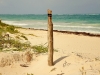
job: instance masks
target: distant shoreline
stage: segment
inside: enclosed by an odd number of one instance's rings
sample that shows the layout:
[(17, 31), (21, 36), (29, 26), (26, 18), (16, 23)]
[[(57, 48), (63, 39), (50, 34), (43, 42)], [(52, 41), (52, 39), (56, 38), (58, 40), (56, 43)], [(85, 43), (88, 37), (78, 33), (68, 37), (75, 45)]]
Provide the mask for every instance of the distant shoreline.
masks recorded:
[[(93, 33), (81, 32), (68, 31), (63, 31), (57, 30), (53, 30), (54, 32), (65, 33), (70, 34), (81, 35), (94, 37), (100, 37), (100, 34)], [(40, 29), (30, 28), (26, 28), (29, 29), (35, 30), (39, 30), (48, 31), (45, 29)]]

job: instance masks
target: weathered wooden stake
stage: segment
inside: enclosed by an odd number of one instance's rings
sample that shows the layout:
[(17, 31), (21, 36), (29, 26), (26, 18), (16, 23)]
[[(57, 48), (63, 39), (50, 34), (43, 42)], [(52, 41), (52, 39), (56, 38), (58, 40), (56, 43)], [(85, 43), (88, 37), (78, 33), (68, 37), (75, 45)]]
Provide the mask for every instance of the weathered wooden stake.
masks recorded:
[(1, 21), (0, 19), (0, 23), (1, 25)]
[(49, 66), (53, 66), (53, 29), (52, 16), (52, 11), (48, 9), (48, 64)]

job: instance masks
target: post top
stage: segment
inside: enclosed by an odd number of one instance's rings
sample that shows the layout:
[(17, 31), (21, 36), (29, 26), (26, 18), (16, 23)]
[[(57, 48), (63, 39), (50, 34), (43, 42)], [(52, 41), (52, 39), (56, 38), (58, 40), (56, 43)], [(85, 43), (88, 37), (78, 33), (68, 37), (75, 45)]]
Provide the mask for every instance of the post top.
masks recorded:
[(48, 10), (48, 14), (52, 14), (52, 10), (48, 9), (47, 12)]

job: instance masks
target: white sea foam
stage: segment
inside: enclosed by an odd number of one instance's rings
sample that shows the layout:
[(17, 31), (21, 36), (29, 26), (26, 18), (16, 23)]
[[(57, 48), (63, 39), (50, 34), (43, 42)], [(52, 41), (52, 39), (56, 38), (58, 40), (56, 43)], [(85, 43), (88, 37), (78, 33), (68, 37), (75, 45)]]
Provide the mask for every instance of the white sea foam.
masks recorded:
[(4, 23), (12, 25), (23, 26), (27, 25), (29, 24), (21, 23), (20, 23), (16, 21), (1, 21)]
[[(84, 24), (80, 23), (72, 23), (74, 22), (66, 23), (60, 22), (56, 23), (58, 22), (54, 23), (56, 22), (53, 23), (54, 27), (54, 30), (59, 30), (64, 31), (62, 30), (69, 31), (82, 32), (96, 33), (100, 33), (100, 29), (99, 24), (88, 24), (82, 23)], [(11, 21), (7, 20), (9, 21), (5, 20), (2, 20), (2, 22), (12, 25), (20, 26), (23, 27), (30, 28), (43, 29), (47, 29), (47, 25), (48, 25), (47, 21), (35, 20), (27, 20), (15, 21)]]
[(59, 27), (66, 28), (64, 27), (69, 28), (84, 28), (88, 29), (91, 28), (95, 28), (100, 29), (100, 28), (92, 26), (83, 26), (79, 25), (81, 26), (77, 25), (54, 25), (54, 27)]

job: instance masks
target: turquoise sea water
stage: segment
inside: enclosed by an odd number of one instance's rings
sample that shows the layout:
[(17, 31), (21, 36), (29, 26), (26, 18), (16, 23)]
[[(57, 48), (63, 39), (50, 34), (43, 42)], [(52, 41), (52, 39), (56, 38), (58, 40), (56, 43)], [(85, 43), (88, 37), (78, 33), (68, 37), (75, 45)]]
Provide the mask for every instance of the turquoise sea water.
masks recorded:
[[(100, 14), (75, 14), (73, 15), (54, 15), (52, 16), (54, 28), (54, 30), (67, 31), (83, 32), (93, 33), (97, 33), (100, 34)], [(9, 24), (23, 27), (28, 28), (43, 29), (47, 29), (47, 21), (48, 23), (47, 19), (47, 15), (46, 14), (44, 15), (36, 15), (32, 14), (24, 15), (9, 15), (5, 14), (7, 15), (3, 14), (5, 15), (0, 14), (0, 18), (2, 21), (3, 22)]]

